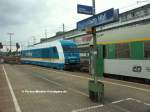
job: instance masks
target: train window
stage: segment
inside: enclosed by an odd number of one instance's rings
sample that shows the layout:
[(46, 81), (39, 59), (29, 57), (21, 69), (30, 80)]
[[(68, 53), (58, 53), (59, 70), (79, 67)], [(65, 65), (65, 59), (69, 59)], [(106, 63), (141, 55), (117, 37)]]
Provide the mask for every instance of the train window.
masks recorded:
[(32, 53), (29, 51), (25, 51), (24, 56), (30, 58), (28, 57), (32, 57)]
[(40, 49), (34, 49), (33, 51), (32, 49), (33, 57), (34, 58), (40, 58), (41, 56), (41, 54)]
[(57, 53), (57, 51), (56, 47), (53, 47), (53, 52), (56, 53)]
[(48, 48), (44, 48), (42, 49), (40, 50), (42, 51), (38, 50), (41, 52), (41, 57), (44, 58), (48, 58), (49, 56), (49, 49)]
[(72, 46), (64, 45), (63, 48), (64, 52), (78, 52), (78, 50), (76, 46)]
[(83, 57), (88, 58), (89, 57), (89, 53), (87, 52), (80, 52), (80, 57)]
[(52, 47), (52, 52), (51, 57), (54, 58), (58, 58), (59, 56), (58, 57), (58, 52), (56, 47)]
[(145, 58), (150, 58), (150, 41), (148, 42), (144, 42), (144, 50)]
[(89, 47), (82, 47), (84, 48), (79, 48), (80, 54), (81, 57), (85, 57), (88, 58), (89, 56)]
[(130, 50), (129, 48), (129, 44), (127, 43), (122, 43), (120, 44), (116, 44), (116, 58), (129, 58), (131, 56), (129, 55), (130, 53), (129, 49)]

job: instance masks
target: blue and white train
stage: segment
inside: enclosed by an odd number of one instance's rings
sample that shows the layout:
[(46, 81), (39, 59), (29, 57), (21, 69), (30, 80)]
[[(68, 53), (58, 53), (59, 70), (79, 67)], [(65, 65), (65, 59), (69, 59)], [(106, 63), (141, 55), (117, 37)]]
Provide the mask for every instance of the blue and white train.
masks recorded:
[(72, 68), (79, 67), (80, 63), (80, 59), (79, 50), (78, 51), (77, 46), (73, 41), (67, 40), (56, 40), (56, 41), (44, 43), (39, 44), (29, 47), (26, 48), (22, 50), (21, 57), (21, 62), (27, 64), (33, 64), (43, 66), (54, 68), (61, 69), (68, 69)]

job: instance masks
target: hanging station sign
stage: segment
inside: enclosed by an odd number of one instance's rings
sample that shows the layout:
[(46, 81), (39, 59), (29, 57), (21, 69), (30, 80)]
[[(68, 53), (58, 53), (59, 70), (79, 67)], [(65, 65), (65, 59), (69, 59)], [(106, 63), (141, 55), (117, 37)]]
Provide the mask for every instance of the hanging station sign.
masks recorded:
[(79, 3), (77, 6), (77, 13), (83, 14), (92, 15), (93, 14), (93, 10), (92, 6), (80, 5)]

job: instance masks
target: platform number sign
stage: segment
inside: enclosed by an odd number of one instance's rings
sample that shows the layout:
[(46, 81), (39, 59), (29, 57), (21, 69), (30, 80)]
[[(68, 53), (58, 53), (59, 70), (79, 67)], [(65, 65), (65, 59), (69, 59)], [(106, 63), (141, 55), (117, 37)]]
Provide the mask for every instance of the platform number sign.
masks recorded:
[(78, 4), (77, 7), (77, 13), (83, 14), (92, 15), (93, 13), (93, 7), (91, 6), (82, 5)]

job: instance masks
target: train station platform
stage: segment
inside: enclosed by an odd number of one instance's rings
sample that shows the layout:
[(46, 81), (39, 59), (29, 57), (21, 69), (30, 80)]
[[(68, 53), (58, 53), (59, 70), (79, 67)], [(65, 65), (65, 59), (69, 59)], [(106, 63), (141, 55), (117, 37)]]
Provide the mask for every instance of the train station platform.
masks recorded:
[(93, 102), (89, 99), (88, 90), (88, 81), (91, 77), (85, 73), (64, 71), (36, 66), (29, 65), (5, 64), (0, 64), (0, 105), (0, 112), (150, 112), (150, 85), (141, 84), (111, 79), (106, 78), (100, 79), (105, 85), (105, 93), (104, 104)]

